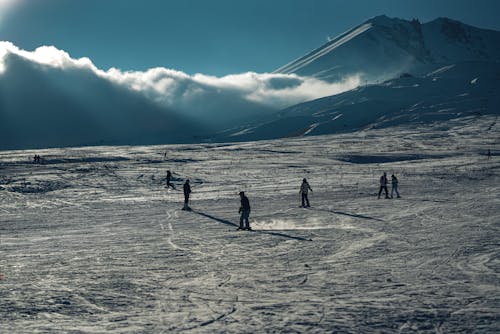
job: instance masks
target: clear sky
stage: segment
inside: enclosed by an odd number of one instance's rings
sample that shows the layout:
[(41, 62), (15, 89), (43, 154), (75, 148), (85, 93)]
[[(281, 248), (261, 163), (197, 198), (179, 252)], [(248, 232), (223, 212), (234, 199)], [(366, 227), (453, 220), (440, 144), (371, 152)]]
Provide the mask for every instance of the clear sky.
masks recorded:
[(382, 14), (408, 19), (417, 18), (424, 22), (445, 16), (479, 27), (500, 30), (500, 1), (496, 0), (0, 0), (0, 40), (10, 41), (22, 49), (31, 50), (42, 45), (53, 45), (70, 53), (73, 58), (87, 56), (100, 68), (116, 67), (125, 70), (143, 70), (158, 66), (180, 70), (191, 74), (198, 73), (221, 75), (250, 71), (269, 72), (325, 43), (329, 36), (333, 37), (353, 27), (374, 16)]

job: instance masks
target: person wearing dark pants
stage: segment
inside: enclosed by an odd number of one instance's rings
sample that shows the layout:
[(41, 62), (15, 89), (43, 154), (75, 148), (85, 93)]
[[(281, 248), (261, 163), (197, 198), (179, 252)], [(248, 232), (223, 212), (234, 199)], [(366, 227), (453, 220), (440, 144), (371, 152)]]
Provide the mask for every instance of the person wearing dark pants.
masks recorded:
[(308, 198), (308, 193), (309, 189), (312, 193), (312, 189), (308, 183), (308, 181), (304, 178), (302, 183), (300, 189), (299, 193), (301, 194), (302, 206), (303, 207), (310, 207), (310, 204)]
[(380, 179), (380, 187), (378, 195), (378, 199), (380, 199), (380, 195), (381, 195), (383, 189), (385, 192), (385, 198), (388, 199), (389, 199), (388, 193), (387, 182), (388, 184), (387, 176), (386, 172), (384, 172)]
[(167, 170), (166, 180), (167, 184), (167, 188), (171, 187), (171, 188), (175, 190), (175, 186), (171, 183), (172, 174), (171, 174), (170, 170)]
[(189, 179), (187, 179), (184, 184), (183, 186), (184, 196), (184, 206), (182, 210), (186, 210), (190, 211), (191, 209), (188, 204), (189, 204), (189, 199), (191, 191), (190, 182), (189, 184)]
[(241, 205), (239, 209), (239, 213), (241, 214), (240, 219), (240, 224), (238, 230), (251, 230), (249, 222), (249, 217), (251, 209), (250, 206), (248, 197), (245, 196), (244, 192), (240, 192), (239, 195), (240, 195)]
[(393, 197), (395, 191), (397, 195), (397, 198), (401, 198), (401, 197), (398, 190), (398, 181), (397, 177), (393, 174), (392, 173), (391, 180), (392, 187), (391, 191), (391, 195), (390, 198), (394, 198)]

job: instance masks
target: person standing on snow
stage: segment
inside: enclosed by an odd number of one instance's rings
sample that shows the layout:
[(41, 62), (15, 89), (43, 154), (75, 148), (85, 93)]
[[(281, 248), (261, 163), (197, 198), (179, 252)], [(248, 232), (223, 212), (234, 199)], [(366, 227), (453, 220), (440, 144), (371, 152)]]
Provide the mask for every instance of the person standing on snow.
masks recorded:
[(385, 198), (388, 199), (389, 199), (388, 193), (387, 182), (388, 184), (387, 176), (386, 172), (384, 172), (380, 179), (380, 187), (378, 195), (378, 199), (380, 199), (380, 195), (381, 195), (383, 189), (385, 192)]
[(310, 207), (310, 204), (308, 198), (308, 193), (309, 189), (312, 193), (313, 190), (312, 189), (305, 178), (304, 178), (301, 185), (299, 193), (301, 194), (302, 206), (303, 207)]
[(391, 192), (391, 196), (389, 197), (393, 198), (393, 195), (395, 191), (397, 195), (397, 198), (401, 198), (401, 197), (398, 191), (398, 181), (397, 177), (393, 174), (391, 176), (391, 186), (392, 184)]
[(189, 179), (187, 179), (184, 184), (183, 186), (184, 198), (184, 206), (182, 210), (185, 210), (190, 211), (191, 209), (188, 204), (189, 204), (189, 199), (191, 191), (191, 189)]
[(167, 182), (167, 190), (170, 187), (175, 190), (176, 189), (174, 185), (170, 182), (172, 177), (172, 175), (170, 171), (171, 170), (167, 170), (166, 180)]
[(251, 209), (248, 197), (246, 197), (243, 191), (239, 193), (241, 202), (241, 205), (239, 209), (239, 213), (241, 214), (240, 219), (240, 224), (238, 228), (238, 230), (251, 230), (249, 222), (249, 217)]

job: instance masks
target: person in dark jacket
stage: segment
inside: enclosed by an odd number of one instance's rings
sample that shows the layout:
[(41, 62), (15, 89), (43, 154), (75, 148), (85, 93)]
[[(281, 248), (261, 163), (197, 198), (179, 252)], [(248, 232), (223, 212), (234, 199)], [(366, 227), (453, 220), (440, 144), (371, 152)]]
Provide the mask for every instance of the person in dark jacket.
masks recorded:
[(391, 192), (391, 196), (390, 196), (392, 199), (395, 191), (397, 195), (397, 198), (401, 198), (401, 197), (398, 191), (398, 181), (397, 177), (393, 174), (392, 173), (391, 180), (391, 186), (392, 184)]
[(310, 204), (308, 198), (308, 193), (309, 189), (312, 193), (312, 189), (308, 183), (308, 181), (304, 178), (301, 185), (299, 193), (301, 194), (302, 202), (302, 207), (310, 207)]
[(191, 191), (191, 189), (189, 179), (187, 179), (184, 184), (183, 186), (184, 198), (184, 206), (182, 210), (186, 210), (190, 211), (191, 209), (188, 204), (189, 204), (189, 199)]
[(380, 187), (378, 195), (378, 199), (380, 199), (380, 195), (381, 195), (383, 189), (385, 192), (385, 198), (388, 199), (389, 199), (388, 193), (387, 182), (388, 184), (387, 176), (386, 172), (384, 172), (380, 179)]
[(171, 182), (172, 175), (170, 171), (171, 170), (167, 170), (166, 180), (167, 182), (167, 190), (170, 187), (175, 190), (176, 189), (174, 185)]
[(240, 195), (241, 205), (239, 209), (239, 213), (241, 214), (240, 219), (240, 225), (238, 229), (239, 230), (251, 230), (249, 222), (249, 217), (251, 209), (248, 197), (245, 196), (244, 192), (240, 192), (239, 195)]

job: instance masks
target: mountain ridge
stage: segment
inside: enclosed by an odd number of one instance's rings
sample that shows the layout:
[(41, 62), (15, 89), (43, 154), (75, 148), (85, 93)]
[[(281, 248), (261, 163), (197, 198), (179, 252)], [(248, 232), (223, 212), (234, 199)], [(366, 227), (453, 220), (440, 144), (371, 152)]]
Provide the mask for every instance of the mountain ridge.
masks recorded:
[(449, 62), (470, 61), (487, 61), (500, 60), (500, 50), (494, 46), (500, 44), (500, 32), (471, 26), (458, 21), (447, 18), (438, 18), (423, 24), (417, 18), (410, 21), (397, 18), (390, 18), (384, 15), (380, 15), (372, 18), (338, 36), (307, 54), (277, 69), (275, 73), (294, 73), (300, 75), (307, 75), (330, 81), (335, 81), (347, 76), (355, 74), (361, 74), (366, 82), (375, 82), (392, 78), (406, 72), (411, 72), (417, 75), (422, 75), (435, 65)]
[(250, 124), (244, 128), (234, 129), (222, 135), (223, 140), (243, 141), (352, 132), (375, 128), (388, 128), (392, 126), (409, 126), (439, 123), (445, 124), (447, 120), (471, 117), (500, 116), (500, 112), (497, 107), (500, 103), (500, 62), (478, 62), (463, 62), (438, 68), (422, 76), (415, 76), (408, 74), (376, 84), (368, 84), (346, 92), (305, 102), (292, 106), (274, 114), (273, 118), (264, 123)]

